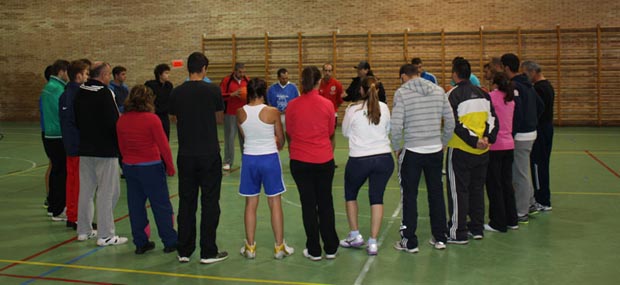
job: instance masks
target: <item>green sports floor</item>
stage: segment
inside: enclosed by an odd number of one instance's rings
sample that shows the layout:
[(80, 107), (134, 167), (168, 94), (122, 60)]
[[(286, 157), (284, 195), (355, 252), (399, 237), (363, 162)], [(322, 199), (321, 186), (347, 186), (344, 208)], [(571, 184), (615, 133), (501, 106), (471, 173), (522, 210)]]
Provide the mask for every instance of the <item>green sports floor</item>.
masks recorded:
[[(553, 211), (536, 215), (518, 230), (507, 233), (487, 233), (482, 241), (471, 241), (467, 246), (449, 245), (445, 251), (434, 250), (426, 241), (431, 237), (424, 183), (420, 185), (419, 208), (419, 225), (420, 253), (411, 254), (394, 250), (391, 245), (397, 240), (401, 210), (397, 174), (392, 176), (385, 194), (385, 212), (379, 238), (379, 255), (369, 258), (365, 250), (339, 249), (336, 260), (313, 262), (301, 255), (305, 242), (298, 193), (289, 171), (287, 150), (280, 152), (288, 191), (283, 196), (286, 240), (297, 252), (283, 260), (272, 259), (273, 239), (266, 200), (262, 197), (259, 206), (257, 234), (257, 259), (248, 261), (238, 254), (244, 238), (243, 216), (244, 198), (237, 194), (239, 170), (224, 175), (221, 199), (222, 214), (218, 231), (218, 246), (231, 254), (229, 259), (218, 264), (201, 265), (195, 252), (189, 264), (179, 264), (174, 253), (164, 254), (154, 228), (152, 238), (157, 244), (156, 249), (143, 255), (135, 255), (133, 244), (97, 248), (94, 241), (78, 242), (74, 232), (61, 223), (51, 222), (42, 206), (45, 197), (44, 176), (48, 161), (44, 153), (37, 123), (0, 123), (0, 131), (4, 136), (0, 143), (0, 284), (319, 284), (619, 284), (620, 242), (620, 128), (556, 128), (551, 165), (551, 176)], [(337, 129), (336, 170), (333, 191), (336, 213), (336, 227), (341, 238), (348, 233), (343, 194), (343, 179), (348, 150), (346, 141)], [(117, 234), (130, 237), (130, 228), (125, 194), (121, 197), (115, 209)], [(369, 212), (367, 192), (362, 191), (360, 197), (360, 231), (367, 238), (369, 230)], [(168, 179), (172, 204), (177, 207), (177, 176)], [(174, 155), (177, 148), (176, 137), (171, 143)], [(123, 193), (127, 187), (121, 179)]]

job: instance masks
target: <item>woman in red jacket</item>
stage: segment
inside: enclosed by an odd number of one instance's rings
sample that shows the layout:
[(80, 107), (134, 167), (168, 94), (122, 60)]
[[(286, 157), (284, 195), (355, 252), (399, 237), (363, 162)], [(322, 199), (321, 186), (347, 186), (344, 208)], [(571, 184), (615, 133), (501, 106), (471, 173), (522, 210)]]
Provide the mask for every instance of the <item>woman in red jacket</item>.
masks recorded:
[(127, 186), (127, 200), (132, 231), (133, 241), (136, 247), (135, 254), (142, 254), (155, 248), (155, 243), (149, 240), (148, 230), (149, 224), (145, 207), (147, 197), (154, 215), (160, 237), (164, 245), (164, 253), (176, 252), (177, 234), (173, 227), (173, 209), (169, 199), (169, 193), (166, 179), (166, 175), (171, 176), (175, 174), (171, 151), (160, 120), (154, 113), (154, 101), (155, 97), (151, 89), (143, 85), (133, 87), (125, 104), (125, 113), (118, 119), (117, 126), (118, 143), (122, 156), (122, 164)]

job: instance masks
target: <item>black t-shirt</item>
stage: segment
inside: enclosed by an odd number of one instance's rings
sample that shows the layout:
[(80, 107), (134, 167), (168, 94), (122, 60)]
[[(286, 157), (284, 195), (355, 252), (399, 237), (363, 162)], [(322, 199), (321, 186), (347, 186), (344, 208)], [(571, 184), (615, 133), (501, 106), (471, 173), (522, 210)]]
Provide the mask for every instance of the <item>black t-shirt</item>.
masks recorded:
[(548, 80), (541, 80), (534, 83), (534, 87), (538, 95), (543, 100), (544, 104), (544, 111), (539, 119), (539, 123), (551, 123), (553, 120), (553, 112), (555, 92), (551, 84)]
[(187, 156), (203, 156), (219, 154), (220, 150), (217, 132), (216, 112), (223, 111), (223, 103), (220, 88), (216, 85), (207, 82), (202, 81), (188, 81), (177, 87), (172, 92), (170, 98), (170, 114), (175, 115), (177, 120), (177, 131), (179, 147), (178, 151), (178, 155)]
[(145, 81), (145, 85), (150, 88), (151, 88), (156, 98), (154, 102), (155, 106), (155, 113), (163, 116), (167, 116), (169, 111), (169, 100), (171, 92), (173, 89), (173, 85), (167, 81), (162, 84), (159, 80), (151, 80), (146, 82)]

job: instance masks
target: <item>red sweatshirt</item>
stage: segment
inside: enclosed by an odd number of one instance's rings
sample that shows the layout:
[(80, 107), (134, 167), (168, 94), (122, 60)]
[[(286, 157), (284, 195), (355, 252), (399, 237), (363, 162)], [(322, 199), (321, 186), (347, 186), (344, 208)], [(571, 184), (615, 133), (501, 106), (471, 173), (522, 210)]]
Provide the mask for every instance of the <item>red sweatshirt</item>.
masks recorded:
[(175, 174), (171, 151), (160, 120), (154, 113), (146, 112), (137, 112), (133, 111), (122, 114), (117, 123), (117, 130), (118, 142), (124, 164), (137, 164), (158, 161), (163, 158), (166, 168), (167, 175), (171, 176)]
[(247, 103), (242, 98), (235, 96), (231, 96), (231, 92), (232, 93), (243, 87), (247, 87), (248, 81), (247, 77), (243, 77), (240, 81), (235, 80), (232, 75), (227, 76), (221, 81), (220, 86), (223, 99), (226, 103), (225, 115), (236, 115), (236, 111)]

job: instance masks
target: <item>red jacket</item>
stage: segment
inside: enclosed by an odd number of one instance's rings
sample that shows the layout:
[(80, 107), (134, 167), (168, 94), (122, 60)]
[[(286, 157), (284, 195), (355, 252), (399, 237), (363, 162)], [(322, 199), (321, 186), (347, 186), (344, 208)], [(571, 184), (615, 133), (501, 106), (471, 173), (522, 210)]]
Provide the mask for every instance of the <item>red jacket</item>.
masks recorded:
[(247, 77), (243, 77), (240, 81), (234, 80), (232, 74), (227, 76), (221, 81), (220, 86), (221, 92), (226, 106), (225, 115), (236, 115), (236, 111), (247, 103), (239, 97), (230, 95), (237, 90), (242, 87), (246, 87), (249, 81)]

